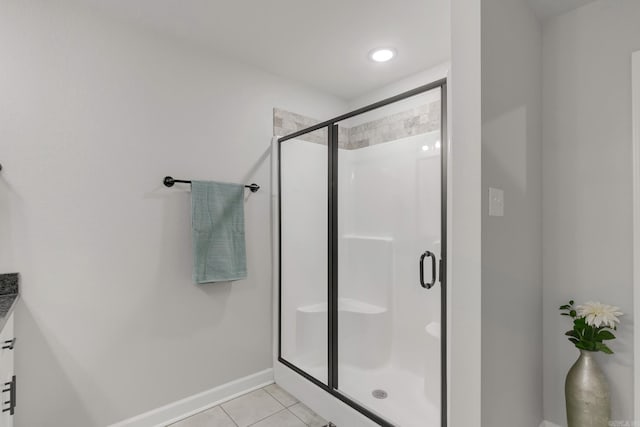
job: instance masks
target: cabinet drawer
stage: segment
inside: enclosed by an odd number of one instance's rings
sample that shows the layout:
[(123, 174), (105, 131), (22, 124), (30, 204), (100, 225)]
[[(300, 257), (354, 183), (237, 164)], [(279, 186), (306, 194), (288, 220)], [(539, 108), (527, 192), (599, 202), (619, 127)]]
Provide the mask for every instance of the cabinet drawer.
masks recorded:
[[(15, 337), (14, 332), (13, 314), (10, 315), (3, 329), (0, 333), (0, 390), (11, 388), (5, 383), (11, 383), (14, 373), (14, 363), (15, 341), (13, 349), (1, 347), (7, 347), (11, 344), (4, 344), (8, 341), (12, 341)], [(0, 427), (13, 427), (13, 416), (8, 412), (0, 411)], [(10, 392), (1, 392), (0, 399), (0, 405), (1, 409), (9, 408), (10, 404), (4, 403), (11, 400)]]

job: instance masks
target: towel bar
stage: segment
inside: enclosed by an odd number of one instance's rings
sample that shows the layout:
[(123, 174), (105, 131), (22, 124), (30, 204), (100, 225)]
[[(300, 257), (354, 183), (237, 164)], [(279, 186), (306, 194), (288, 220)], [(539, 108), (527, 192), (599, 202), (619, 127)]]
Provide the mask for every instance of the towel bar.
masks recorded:
[[(184, 180), (174, 179), (174, 178), (170, 176), (166, 176), (163, 181), (164, 185), (167, 187), (171, 187), (176, 183), (186, 183), (191, 184), (191, 180)], [(256, 193), (260, 188), (259, 184), (253, 183), (252, 184), (243, 186), (246, 188), (249, 188), (251, 192)]]

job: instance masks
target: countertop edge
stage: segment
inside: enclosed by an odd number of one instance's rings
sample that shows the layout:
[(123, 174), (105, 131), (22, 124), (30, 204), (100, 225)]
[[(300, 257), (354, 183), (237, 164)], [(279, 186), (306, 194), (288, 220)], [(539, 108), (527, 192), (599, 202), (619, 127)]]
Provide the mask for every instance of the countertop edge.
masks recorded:
[(8, 297), (12, 295), (13, 299), (9, 308), (4, 316), (0, 318), (0, 333), (4, 331), (3, 330), (8, 320), (13, 313), (18, 301), (21, 295), (17, 294), (10, 294), (8, 295), (0, 295), (0, 297), (4, 296)]

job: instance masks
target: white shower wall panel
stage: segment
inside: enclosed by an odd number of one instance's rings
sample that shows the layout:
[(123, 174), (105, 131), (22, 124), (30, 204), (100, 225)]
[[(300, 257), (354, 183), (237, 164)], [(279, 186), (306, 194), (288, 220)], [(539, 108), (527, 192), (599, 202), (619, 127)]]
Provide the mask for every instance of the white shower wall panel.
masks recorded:
[(339, 271), (340, 297), (363, 302), (387, 309), (390, 307), (393, 276), (393, 242), (392, 238), (343, 235), (340, 240), (339, 255), (344, 265)]
[[(433, 359), (434, 340), (424, 330), (431, 322), (440, 322), (439, 287), (426, 291), (418, 282), (418, 258), (426, 249), (440, 255), (440, 157), (438, 148), (439, 132), (434, 132), (354, 150), (339, 150), (339, 277), (341, 362), (357, 365), (357, 352), (376, 352), (377, 356), (366, 363), (370, 368), (387, 363), (421, 376), (438, 379), (437, 363), (432, 372), (425, 373), (426, 358)], [(290, 284), (283, 293), (283, 355), (301, 357), (298, 361), (306, 366), (326, 366), (327, 276), (327, 147), (320, 144), (296, 140), (282, 144), (283, 175), (282, 180), (282, 221), (288, 225), (283, 228), (282, 282)], [(431, 277), (428, 266), (425, 275)]]
[[(429, 349), (437, 342), (424, 331), (427, 325), (440, 320), (439, 287), (427, 291), (418, 284), (418, 257), (426, 250), (440, 254), (440, 168), (439, 131), (358, 149), (339, 151), (339, 173), (340, 289), (340, 296), (381, 305), (389, 310), (391, 364), (419, 375), (425, 375), (425, 355), (434, 353)], [(439, 378), (437, 363), (427, 375), (435, 380)]]

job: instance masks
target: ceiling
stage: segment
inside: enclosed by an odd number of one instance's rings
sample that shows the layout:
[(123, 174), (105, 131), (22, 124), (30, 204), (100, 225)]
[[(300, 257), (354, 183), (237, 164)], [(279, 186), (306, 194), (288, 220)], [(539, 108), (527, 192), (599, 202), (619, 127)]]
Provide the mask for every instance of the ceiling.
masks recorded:
[(558, 15), (592, 2), (596, 0), (526, 0), (530, 5), (540, 19), (544, 20), (552, 16)]
[[(215, 52), (289, 78), (297, 80), (348, 100), (374, 89), (448, 60), (449, 56), (449, 0), (204, 0), (84, 0), (103, 10), (126, 19), (137, 25), (144, 25), (209, 47)], [(397, 48), (398, 55), (392, 62), (381, 64), (373, 63), (366, 54), (371, 50), (382, 45)]]

